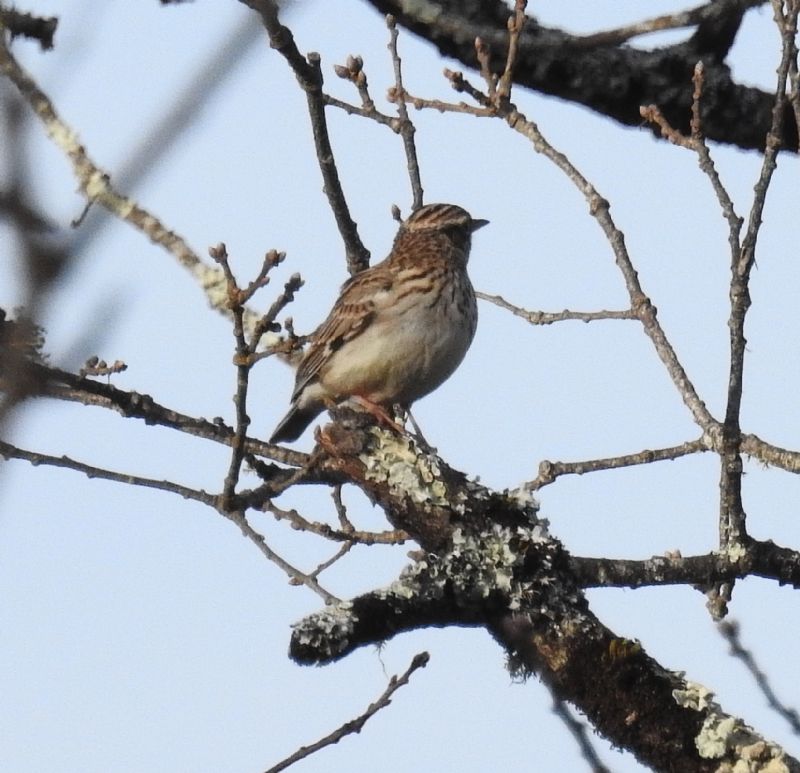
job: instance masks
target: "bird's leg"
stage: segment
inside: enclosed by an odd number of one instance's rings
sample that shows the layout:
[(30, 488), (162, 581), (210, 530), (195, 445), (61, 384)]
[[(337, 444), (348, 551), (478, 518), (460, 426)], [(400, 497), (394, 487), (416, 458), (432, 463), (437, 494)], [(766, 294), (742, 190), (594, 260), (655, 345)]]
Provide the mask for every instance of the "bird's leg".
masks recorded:
[(428, 453), (437, 454), (437, 449), (430, 445), (424, 436), (409, 407), (403, 409), (404, 410), (413, 427), (416, 441), (421, 448)]
[(380, 405), (364, 397), (357, 395), (353, 395), (349, 398), (357, 404), (376, 419), (379, 424), (399, 434), (403, 434), (405, 431), (403, 427), (397, 423), (393, 417)]

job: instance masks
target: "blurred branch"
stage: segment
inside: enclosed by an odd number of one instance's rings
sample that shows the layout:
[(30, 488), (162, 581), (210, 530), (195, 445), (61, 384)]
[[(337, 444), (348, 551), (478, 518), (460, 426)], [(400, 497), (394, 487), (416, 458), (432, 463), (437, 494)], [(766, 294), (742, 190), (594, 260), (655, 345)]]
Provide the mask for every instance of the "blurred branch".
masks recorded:
[(38, 40), (42, 50), (49, 50), (53, 48), (53, 41), (59, 19), (55, 17), (41, 17), (11, 9), (0, 7), (0, 35), (4, 31), (8, 31), (12, 39), (18, 36)]
[(566, 702), (559, 698), (555, 693), (551, 691), (553, 702), (553, 713), (559, 717), (575, 740), (579, 747), (582, 755), (593, 773), (612, 773), (601, 761), (588, 735), (586, 723), (580, 721), (573, 716)]
[[(35, 352), (39, 361), (44, 340), (41, 329), (37, 327), (40, 309), (46, 305), (48, 291), (72, 264), (72, 255), (54, 225), (45, 214), (29, 203), (32, 198), (31, 188), (33, 176), (30, 168), (27, 150), (28, 126), (26, 105), (17, 94), (3, 88), (0, 101), (3, 123), (3, 164), (6, 170), (6, 188), (0, 192), (0, 221), (7, 222), (16, 240), (23, 282), (22, 295), (18, 303), (19, 310), (14, 321), (6, 320), (4, 310), (0, 319), (2, 330), (0, 337), (0, 362), (5, 370), (13, 375), (0, 406), (0, 431), (11, 410), (35, 389), (35, 378), (28, 368), (29, 356)], [(31, 347), (32, 340), (38, 340), (38, 346)]]
[(306, 96), (318, 160), (324, 183), (323, 189), (327, 197), (345, 246), (348, 270), (352, 275), (368, 267), (370, 254), (361, 241), (356, 224), (351, 217), (339, 178), (329, 137), (325, 115), (325, 96), (322, 89), (323, 83), (319, 54), (311, 52), (306, 59), (300, 52), (289, 29), (281, 24), (278, 13), (278, 5), (272, 0), (240, 0), (259, 14), (268, 33), (271, 45), (287, 60)]
[[(181, 140), (185, 133), (196, 121), (204, 106), (208, 105), (230, 79), (238, 66), (262, 39), (262, 28), (247, 15), (192, 74), (191, 79), (177, 98), (170, 100), (168, 109), (148, 132), (113, 176), (117, 189), (133, 192), (155, 170), (160, 168), (161, 162)], [(73, 232), (68, 248), (75, 254), (85, 254), (90, 243), (94, 241), (111, 219), (109, 210), (93, 208), (82, 222), (81, 227)]]
[(784, 705), (777, 697), (766, 675), (759, 667), (752, 653), (742, 645), (740, 635), (740, 624), (736, 621), (722, 621), (717, 626), (718, 631), (728, 643), (730, 648), (730, 654), (742, 662), (753, 677), (758, 687), (766, 699), (770, 708), (786, 720), (795, 735), (800, 735), (800, 717), (796, 709)]
[(430, 657), (427, 652), (421, 652), (414, 657), (407, 670), (400, 676), (392, 676), (386, 689), (377, 700), (370, 705), (365, 712), (354, 719), (347, 722), (331, 734), (308, 746), (301, 747), (296, 752), (267, 770), (266, 773), (277, 773), (329, 745), (337, 743), (347, 735), (360, 732), (367, 721), (379, 711), (389, 706), (393, 695), (397, 690), (409, 683), (411, 675), (417, 670), (426, 666)]
[(136, 204), (133, 200), (118, 193), (111, 183), (109, 176), (95, 164), (79, 141), (77, 135), (58, 115), (52, 102), (14, 58), (4, 40), (0, 39), (0, 70), (16, 87), (23, 98), (41, 121), (49, 137), (64, 153), (72, 164), (73, 172), (87, 201), (87, 206), (98, 203), (114, 215), (140, 231), (154, 243), (162, 247), (188, 269), (203, 288), (211, 306), (218, 309), (225, 299), (225, 280), (222, 271), (203, 262), (182, 237), (165, 227), (157, 217)]

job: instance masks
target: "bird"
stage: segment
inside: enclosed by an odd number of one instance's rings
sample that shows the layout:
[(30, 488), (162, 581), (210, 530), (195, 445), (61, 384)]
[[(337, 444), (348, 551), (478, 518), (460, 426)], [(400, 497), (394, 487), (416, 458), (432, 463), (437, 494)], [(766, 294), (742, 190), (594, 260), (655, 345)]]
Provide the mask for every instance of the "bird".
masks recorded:
[(294, 442), (323, 410), (351, 398), (379, 417), (396, 404), (407, 410), (412, 403), (439, 387), (460, 365), (475, 336), (478, 315), (476, 297), (466, 270), (474, 232), (489, 222), (474, 218), (463, 208), (453, 204), (433, 203), (417, 208), (401, 224), (388, 257), (346, 281), (326, 320), (311, 334), (309, 345), (299, 363), (289, 411), (273, 431), (270, 443)]

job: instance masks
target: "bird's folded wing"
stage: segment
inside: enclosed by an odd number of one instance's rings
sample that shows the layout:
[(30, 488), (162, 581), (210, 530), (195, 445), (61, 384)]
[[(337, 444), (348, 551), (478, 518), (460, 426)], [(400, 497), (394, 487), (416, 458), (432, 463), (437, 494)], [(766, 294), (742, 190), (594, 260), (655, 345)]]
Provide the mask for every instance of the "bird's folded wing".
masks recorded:
[(305, 387), (314, 380), (334, 352), (360, 335), (369, 325), (374, 318), (377, 311), (385, 304), (392, 285), (393, 278), (390, 272), (382, 270), (383, 266), (375, 266), (353, 277), (344, 284), (340, 295), (327, 319), (314, 333), (309, 347), (298, 369), (292, 401), (296, 399)]

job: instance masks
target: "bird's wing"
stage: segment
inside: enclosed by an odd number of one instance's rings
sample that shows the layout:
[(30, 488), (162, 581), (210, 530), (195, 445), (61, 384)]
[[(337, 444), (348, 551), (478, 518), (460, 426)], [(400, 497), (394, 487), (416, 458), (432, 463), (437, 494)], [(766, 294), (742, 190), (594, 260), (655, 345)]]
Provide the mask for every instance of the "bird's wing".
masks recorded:
[(314, 380), (334, 352), (361, 334), (374, 318), (376, 312), (384, 303), (393, 281), (393, 273), (385, 268), (384, 264), (378, 264), (354, 276), (343, 285), (338, 298), (325, 322), (314, 332), (310, 345), (298, 368), (292, 400), (296, 400), (305, 387)]

